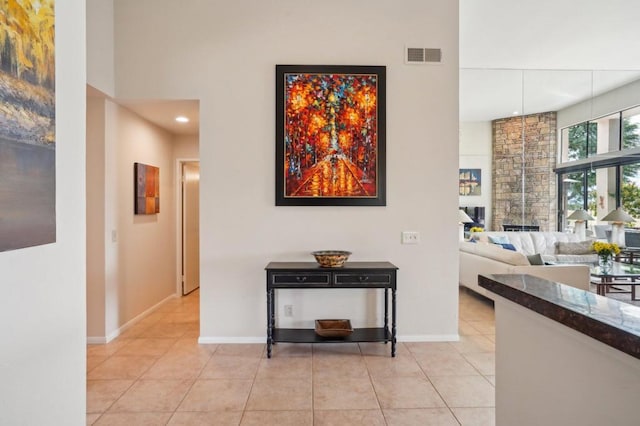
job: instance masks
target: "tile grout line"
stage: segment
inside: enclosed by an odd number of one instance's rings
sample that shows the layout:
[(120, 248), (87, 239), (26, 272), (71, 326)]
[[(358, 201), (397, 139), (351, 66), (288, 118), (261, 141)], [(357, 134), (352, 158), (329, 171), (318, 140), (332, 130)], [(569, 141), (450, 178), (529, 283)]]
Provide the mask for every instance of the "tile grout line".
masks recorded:
[[(152, 367), (168, 352), (169, 348), (162, 354), (153, 358), (156, 358), (152, 364), (150, 364), (148, 368), (143, 371), (134, 379), (129, 387), (123, 391), (121, 395), (117, 398), (101, 413), (96, 422), (105, 414), (130, 390), (138, 383), (142, 381), (144, 374), (151, 370)], [(112, 354), (106, 359), (116, 356), (126, 357), (128, 355), (117, 355), (117, 352), (134, 343), (137, 340), (144, 339), (146, 338), (138, 336), (130, 338), (131, 342), (128, 342)], [(147, 330), (154, 325), (160, 323), (161, 317), (152, 324), (144, 329)], [(167, 316), (168, 312), (164, 312), (162, 316), (163, 317)], [(176, 413), (174, 409), (169, 419)], [(110, 379), (113, 380), (127, 380), (125, 379)], [(172, 347), (177, 343), (178, 339), (175, 339), (176, 341)], [(140, 356), (138, 355), (129, 355), (132, 356)], [(120, 335), (116, 340), (121, 337)], [(191, 387), (193, 386), (193, 382)]]
[[(388, 421), (384, 411), (374, 383), (372, 375), (368, 365), (367, 366), (366, 360), (363, 359), (363, 361), (367, 370), (368, 377), (376, 397), (376, 401), (378, 404), (378, 406), (382, 415), (383, 420), (386, 426), (388, 426)], [(363, 357), (361, 348), (360, 347), (358, 343), (358, 346)], [(398, 345), (402, 345), (401, 341), (399, 344)]]
[(426, 379), (431, 385), (440, 398), (456, 421), (461, 425), (461, 423), (441, 393), (435, 385), (427, 373), (423, 368), (421, 364), (420, 364), (415, 356), (415, 353), (408, 348), (414, 360), (423, 373)]
[(176, 407), (173, 411), (170, 418), (169, 419), (167, 424), (171, 421), (178, 411), (180, 407), (180, 406), (184, 401), (191, 390), (192, 390), (199, 378), (207, 364), (215, 352), (216, 352), (218, 348), (217, 345), (215, 350), (209, 354), (209, 359), (205, 362), (196, 376), (193, 380), (193, 381), (191, 385), (180, 400)]

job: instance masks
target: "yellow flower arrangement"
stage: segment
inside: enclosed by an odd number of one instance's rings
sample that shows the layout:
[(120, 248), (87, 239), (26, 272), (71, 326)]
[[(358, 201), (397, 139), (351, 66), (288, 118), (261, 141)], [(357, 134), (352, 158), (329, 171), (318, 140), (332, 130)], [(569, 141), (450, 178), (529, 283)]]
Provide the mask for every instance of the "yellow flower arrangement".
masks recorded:
[(482, 232), (485, 230), (481, 227), (477, 227), (475, 226), (470, 228), (470, 232)]
[(614, 243), (610, 243), (598, 241), (594, 241), (592, 244), (592, 247), (597, 254), (601, 257), (608, 257), (614, 255), (620, 254), (620, 249), (618, 245)]

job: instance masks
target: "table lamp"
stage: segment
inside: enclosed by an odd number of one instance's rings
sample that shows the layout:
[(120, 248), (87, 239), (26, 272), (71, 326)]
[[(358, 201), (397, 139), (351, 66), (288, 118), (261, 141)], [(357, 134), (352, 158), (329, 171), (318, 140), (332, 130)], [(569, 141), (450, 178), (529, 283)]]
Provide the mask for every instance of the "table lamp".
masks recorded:
[(474, 222), (464, 211), (460, 209), (458, 218), (459, 224), (459, 240), (462, 241), (464, 240), (464, 223), (472, 223)]
[(600, 221), (605, 221), (612, 222), (611, 243), (615, 243), (620, 247), (626, 247), (625, 238), (624, 223), (629, 222), (635, 221), (636, 220), (621, 208), (623, 207), (618, 207), (618, 208), (610, 212), (604, 217)]
[(566, 218), (569, 220), (575, 220), (574, 232), (578, 237), (580, 241), (586, 240), (586, 221), (595, 219), (587, 213), (584, 209), (579, 209), (574, 211), (571, 215)]

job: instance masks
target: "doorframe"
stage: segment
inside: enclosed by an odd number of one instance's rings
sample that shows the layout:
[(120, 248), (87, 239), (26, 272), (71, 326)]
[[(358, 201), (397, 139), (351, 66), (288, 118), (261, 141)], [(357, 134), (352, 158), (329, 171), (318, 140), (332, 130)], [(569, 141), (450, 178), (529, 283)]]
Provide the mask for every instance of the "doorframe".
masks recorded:
[(182, 176), (182, 167), (184, 163), (195, 162), (200, 162), (200, 158), (194, 158), (188, 157), (186, 158), (176, 158), (175, 177), (176, 223), (176, 278), (176, 294), (178, 297), (182, 297), (182, 279), (183, 257), (183, 228), (183, 213)]

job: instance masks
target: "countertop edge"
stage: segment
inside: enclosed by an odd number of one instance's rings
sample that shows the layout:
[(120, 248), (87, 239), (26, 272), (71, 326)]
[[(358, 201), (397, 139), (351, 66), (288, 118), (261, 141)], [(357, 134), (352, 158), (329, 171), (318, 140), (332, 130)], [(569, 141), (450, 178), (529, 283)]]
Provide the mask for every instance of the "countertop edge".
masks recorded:
[[(605, 323), (592, 316), (561, 306), (546, 298), (527, 292), (491, 278), (500, 278), (496, 276), (489, 276), (478, 275), (478, 282), (480, 286), (500, 296), (581, 333), (640, 360), (640, 337), (620, 327)], [(547, 281), (551, 285), (558, 286), (563, 284)], [(617, 303), (624, 303), (613, 300)]]

